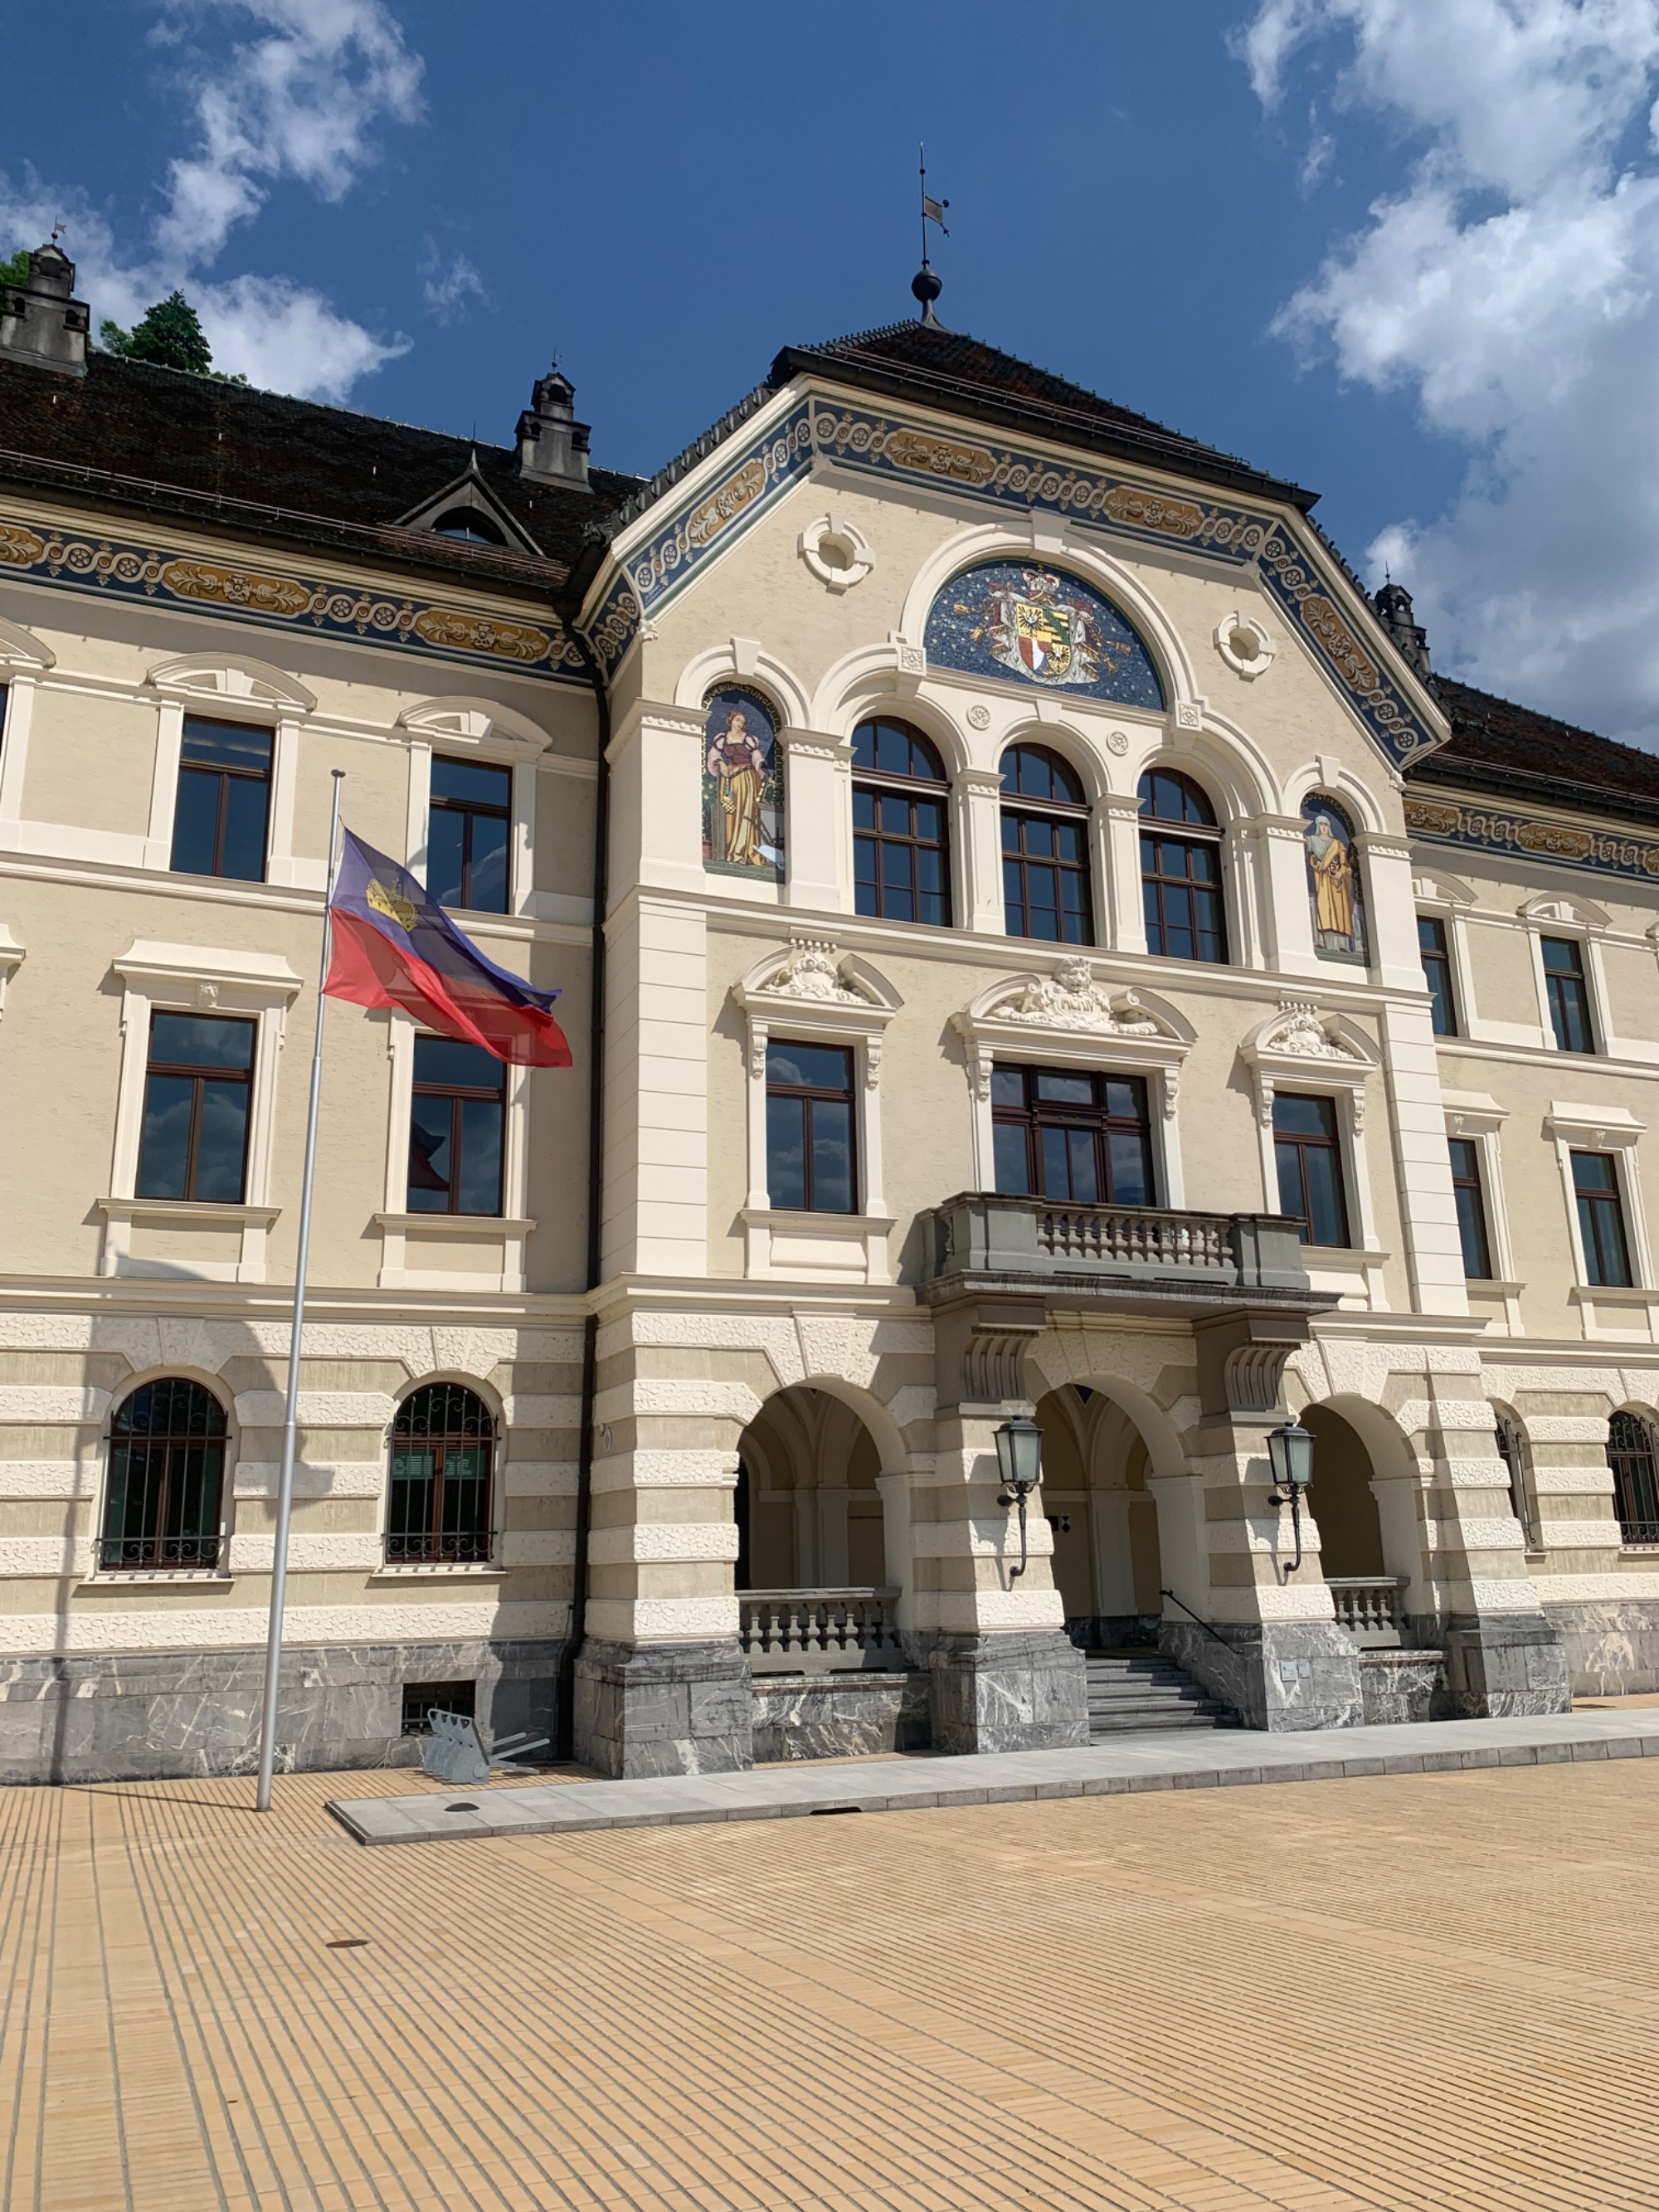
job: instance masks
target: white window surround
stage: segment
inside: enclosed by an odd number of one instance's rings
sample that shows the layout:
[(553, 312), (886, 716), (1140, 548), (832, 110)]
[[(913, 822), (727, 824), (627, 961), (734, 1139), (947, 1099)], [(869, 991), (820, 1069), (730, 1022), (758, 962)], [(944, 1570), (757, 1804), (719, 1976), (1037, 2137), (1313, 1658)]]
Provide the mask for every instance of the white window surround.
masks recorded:
[[(742, 1214), (746, 1233), (746, 1273), (754, 1279), (781, 1274), (843, 1282), (886, 1283), (891, 1280), (888, 1239), (896, 1220), (884, 1213), (878, 1082), (885, 1029), (903, 1002), (873, 966), (822, 938), (799, 936), (753, 966), (732, 991), (747, 1027), (747, 1138), (749, 1190)], [(766, 1066), (768, 1043), (773, 1039), (835, 1045), (852, 1050), (860, 1210), (852, 1214), (774, 1209), (768, 1189)]]
[(55, 665), (55, 656), (43, 642), (22, 627), (0, 618), (0, 849), (18, 849), (22, 843), (21, 806), (34, 699), (40, 680)]
[[(1479, 1040), (1483, 1033), (1476, 1002), (1474, 965), (1470, 953), (1467, 916), (1476, 902), (1472, 886), (1443, 872), (1427, 872), (1418, 867), (1413, 874), (1413, 889), (1419, 915), (1440, 921), (1445, 926), (1454, 1010), (1458, 1038)], [(1437, 1038), (1442, 1045), (1453, 1041)]]
[(296, 860), (292, 849), (301, 724), (317, 705), (314, 695), (291, 676), (260, 660), (210, 653), (179, 657), (150, 669), (143, 691), (158, 703), (159, 719), (149, 819), (143, 846), (142, 866), (170, 872), (185, 714), (192, 712), (209, 719), (267, 726), (275, 732), (264, 881), (275, 885), (323, 890), (325, 884), (325, 860)]
[(0, 1016), (3, 1016), (3, 1011), (7, 986), (27, 957), (27, 949), (15, 937), (7, 925), (0, 921)]
[[(302, 983), (281, 955), (137, 940), (111, 966), (125, 985), (120, 1017), (122, 1043), (109, 1195), (95, 1203), (105, 1221), (99, 1274), (258, 1283), (265, 1280), (265, 1239), (279, 1210), (269, 1202), (276, 1084), (287, 1012)], [(198, 1014), (252, 1016), (258, 1024), (251, 1091), (245, 1201), (240, 1205), (142, 1198), (135, 1196), (152, 1012), (158, 1009)], [(239, 1231), (236, 1257), (181, 1261), (147, 1259), (131, 1252), (134, 1224)]]
[(1570, 1060), (1620, 1056), (1613, 1031), (1601, 955), (1601, 939), (1611, 932), (1611, 918), (1603, 908), (1582, 897), (1549, 896), (1529, 900), (1518, 910), (1522, 921), (1529, 926), (1528, 933), (1540, 1017), (1540, 1042), (1546, 1050), (1560, 1054), (1551, 1015), (1540, 942), (1545, 936), (1573, 939), (1581, 945), (1593, 1037), (1592, 1054), (1565, 1054)]
[(538, 757), (551, 745), (549, 733), (514, 710), (483, 698), (453, 696), (426, 701), (401, 713), (397, 727), (408, 733), (409, 771), (406, 846), (410, 870), (425, 882), (428, 853), (432, 757), (434, 752), (510, 769), (512, 775), (507, 910), (510, 915), (554, 920), (588, 920), (587, 902), (536, 892), (534, 886), (534, 844)]
[(1387, 1308), (1382, 1268), (1389, 1257), (1377, 1239), (1364, 1143), (1367, 1083), (1380, 1064), (1370, 1041), (1344, 1017), (1322, 1013), (1310, 1000), (1286, 997), (1276, 1015), (1257, 1027), (1239, 1048), (1253, 1079), (1259, 1135), (1264, 1212), (1278, 1213), (1279, 1200), (1273, 1109), (1278, 1092), (1329, 1097), (1336, 1102), (1340, 1159), (1353, 1242), (1348, 1249), (1304, 1246), (1304, 1262), (1314, 1285), (1351, 1291), (1357, 1278), (1363, 1278), (1368, 1303), (1374, 1311)]
[[(228, 1565), (234, 1528), (236, 1469), (240, 1450), (240, 1433), (234, 1397), (219, 1376), (176, 1362), (140, 1371), (128, 1377), (115, 1391), (99, 1437), (97, 1515), (90, 1541), (93, 1563), (78, 1590), (125, 1589), (137, 1585), (230, 1587), (235, 1577)], [(162, 1380), (181, 1380), (195, 1383), (208, 1392), (226, 1418), (220, 1510), (220, 1563), (212, 1568), (105, 1568), (98, 1562), (98, 1545), (103, 1533), (107, 1499), (114, 1415), (133, 1395), (149, 1384)]]
[(1045, 1065), (1081, 1072), (1133, 1075), (1146, 1079), (1159, 1205), (1179, 1211), (1186, 1203), (1176, 1117), (1181, 1069), (1197, 1033), (1172, 1006), (1140, 992), (1121, 991), (1114, 1000), (1096, 980), (1087, 957), (1076, 952), (1060, 959), (1052, 973), (1026, 972), (992, 985), (951, 1019), (963, 1042), (972, 1102), (975, 1188), (987, 1193), (996, 1189), (991, 1076), (995, 1065)]
[(1524, 1285), (1516, 1279), (1503, 1182), (1499, 1135), (1509, 1110), (1486, 1093), (1464, 1091), (1442, 1087), (1448, 1138), (1467, 1139), (1476, 1146), (1487, 1236), (1495, 1274), (1491, 1279), (1468, 1279), (1468, 1294), (1503, 1298), (1506, 1333), (1516, 1336), (1523, 1334), (1520, 1298)]
[[(416, 1041), (423, 1033), (413, 1018), (397, 1009), (386, 1013), (391, 1078), (384, 1209), (372, 1217), (381, 1233), (382, 1252), (377, 1282), (380, 1288), (514, 1293), (525, 1290), (526, 1241), (538, 1224), (527, 1218), (530, 1067), (506, 1065), (502, 1176), (503, 1212), (497, 1217), (407, 1212), (407, 1185)], [(407, 1248), (410, 1239), (501, 1248), (500, 1266), (489, 1271), (409, 1266)]]
[[(1659, 1316), (1659, 1285), (1656, 1282), (1637, 1165), (1637, 1147), (1647, 1127), (1624, 1108), (1553, 1099), (1543, 1125), (1555, 1146), (1567, 1213), (1575, 1279), (1570, 1296), (1579, 1304), (1586, 1336), (1600, 1334), (1592, 1318), (1594, 1306), (1628, 1304), (1645, 1310), (1650, 1334)], [(1613, 1155), (1626, 1239), (1635, 1285), (1630, 1288), (1589, 1284), (1571, 1156), (1575, 1150)]]

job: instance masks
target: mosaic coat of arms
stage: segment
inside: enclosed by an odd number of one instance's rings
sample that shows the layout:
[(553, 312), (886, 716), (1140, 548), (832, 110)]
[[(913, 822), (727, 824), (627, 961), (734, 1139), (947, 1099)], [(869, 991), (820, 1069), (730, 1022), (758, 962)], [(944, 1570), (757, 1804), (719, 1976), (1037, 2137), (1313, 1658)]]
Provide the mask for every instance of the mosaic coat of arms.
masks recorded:
[(983, 675), (1010, 676), (1050, 689), (1062, 688), (1117, 702), (1160, 709), (1164, 703), (1162, 685), (1144, 643), (1125, 618), (1103, 597), (1074, 578), (1036, 566), (1003, 562), (968, 571), (945, 587), (931, 611), (925, 641), (929, 663)]

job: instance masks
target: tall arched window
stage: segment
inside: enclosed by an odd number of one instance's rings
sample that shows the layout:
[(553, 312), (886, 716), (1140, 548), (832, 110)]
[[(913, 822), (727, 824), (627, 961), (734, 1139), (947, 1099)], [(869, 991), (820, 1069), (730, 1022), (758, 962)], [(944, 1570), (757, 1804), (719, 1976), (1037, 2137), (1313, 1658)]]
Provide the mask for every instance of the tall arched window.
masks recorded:
[(1006, 796), (1001, 811), (1006, 933), (1011, 936), (1079, 945), (1093, 944), (1092, 905), (1088, 854), (1089, 811), (1081, 781), (1066, 762), (1046, 746), (1024, 744), (1009, 747), (1001, 758), (1001, 781)]
[(1211, 801), (1194, 781), (1176, 770), (1159, 767), (1142, 776), (1139, 787), (1143, 894), (1148, 950), (1155, 955), (1224, 964), (1229, 959), (1220, 866), (1220, 831)]
[(112, 1423), (109, 1476), (100, 1550), (100, 1566), (106, 1571), (185, 1569), (210, 1570), (220, 1565), (221, 1510), (227, 1431), (225, 1411), (205, 1387), (184, 1378), (162, 1378), (139, 1388), (119, 1407)]
[(1495, 1439), (1498, 1454), (1507, 1470), (1511, 1509), (1522, 1528), (1528, 1551), (1540, 1549), (1540, 1540), (1534, 1497), (1529, 1454), (1524, 1431), (1516, 1417), (1501, 1407), (1494, 1409), (1496, 1419)]
[(416, 1389), (399, 1407), (392, 1431), (391, 1489), (386, 1553), (390, 1564), (431, 1561), (455, 1563), (487, 1562), (492, 1553), (491, 1518), (495, 1425), (489, 1409), (477, 1394), (455, 1383), (435, 1383)]
[(860, 915), (940, 926), (949, 925), (948, 790), (940, 758), (929, 739), (907, 724), (887, 717), (862, 722), (854, 732), (854, 836), (855, 910)]
[(1656, 1472), (1653, 1434), (1648, 1421), (1626, 1410), (1615, 1413), (1610, 1419), (1607, 1457), (1613, 1477), (1615, 1509), (1624, 1543), (1659, 1543), (1659, 1475)]

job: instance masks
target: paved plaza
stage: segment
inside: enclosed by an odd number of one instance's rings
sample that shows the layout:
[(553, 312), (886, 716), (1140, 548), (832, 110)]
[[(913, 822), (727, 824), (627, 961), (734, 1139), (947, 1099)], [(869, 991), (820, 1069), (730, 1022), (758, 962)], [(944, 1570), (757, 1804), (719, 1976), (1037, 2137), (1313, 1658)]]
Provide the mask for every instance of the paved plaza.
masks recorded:
[[(4, 2206), (169, 2212), (600, 2207), (665, 2212), (1011, 2212), (1294, 2208), (1294, 2212), (1527, 2212), (1652, 2206), (1659, 2194), (1659, 1760), (1624, 1759), (1257, 1788), (1207, 1790), (363, 1850), (324, 1809), (345, 1777), (286, 1778), (264, 1821), (244, 1780), (0, 1792), (5, 1858), (0, 2104), (5, 2116)], [(418, 1777), (350, 1777), (353, 1792), (420, 1790)]]

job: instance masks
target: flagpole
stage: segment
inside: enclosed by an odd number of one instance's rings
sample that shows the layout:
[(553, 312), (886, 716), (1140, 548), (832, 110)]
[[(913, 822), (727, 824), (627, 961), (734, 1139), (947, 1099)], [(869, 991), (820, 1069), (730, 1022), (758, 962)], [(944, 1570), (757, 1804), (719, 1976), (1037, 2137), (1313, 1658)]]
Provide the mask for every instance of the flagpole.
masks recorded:
[(320, 1093), (325, 1001), (324, 992), (331, 959), (332, 899), (336, 881), (343, 769), (334, 769), (325, 912), (299, 1223), (283, 1449), (276, 1505), (263, 1695), (257, 1810), (268, 1813), (271, 1801), (289, 1532), (296, 1452), (299, 1386)]

